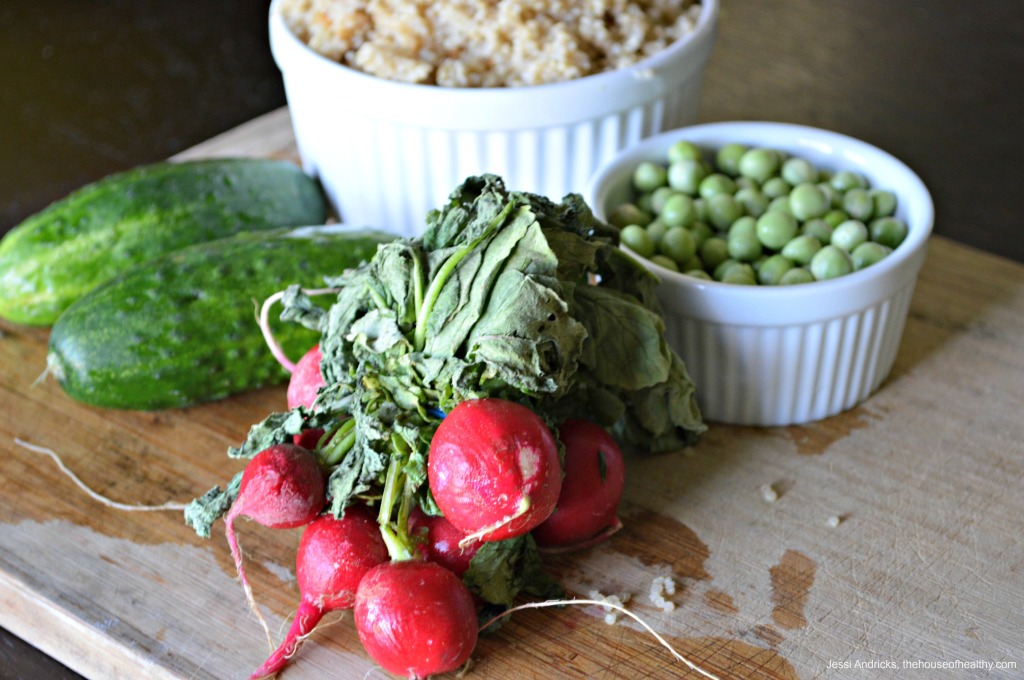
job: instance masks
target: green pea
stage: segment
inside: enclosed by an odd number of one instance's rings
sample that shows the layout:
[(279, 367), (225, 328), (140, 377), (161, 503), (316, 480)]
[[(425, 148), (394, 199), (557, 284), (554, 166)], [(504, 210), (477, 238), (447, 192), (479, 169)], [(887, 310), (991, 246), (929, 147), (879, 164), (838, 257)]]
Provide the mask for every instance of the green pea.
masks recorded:
[(745, 214), (743, 206), (732, 194), (726, 193), (720, 193), (710, 196), (706, 201), (709, 221), (715, 227), (719, 229), (726, 229), (736, 220)]
[(689, 228), (695, 239), (698, 249), (701, 247), (706, 240), (714, 235), (714, 231), (711, 226), (706, 223), (701, 221), (696, 221)]
[(727, 240), (718, 236), (712, 236), (704, 241), (699, 250), (699, 254), (707, 269), (713, 270), (729, 258), (728, 245)]
[(696, 252), (696, 243), (690, 231), (683, 227), (673, 227), (668, 230), (661, 240), (658, 246), (659, 253), (670, 258), (678, 264), (684, 263), (692, 257)]
[(679, 272), (678, 265), (669, 257), (660, 254), (656, 254), (650, 258), (650, 262), (651, 262), (670, 271)]
[(757, 281), (756, 274), (753, 269), (749, 264), (740, 264), (737, 266), (731, 267), (725, 272), (720, 280), (723, 283), (742, 285), (756, 285)]
[(621, 228), (619, 236), (621, 242), (631, 250), (642, 257), (649, 258), (656, 253), (656, 247), (654, 242), (648, 232), (644, 227), (634, 224)]
[(668, 187), (692, 195), (697, 195), (700, 184), (710, 173), (706, 165), (698, 159), (680, 159), (670, 165), (667, 172)]
[(780, 196), (788, 195), (793, 188), (787, 181), (780, 177), (776, 176), (771, 178), (764, 182), (761, 188), (763, 194), (770, 199), (778, 198)]
[(668, 227), (660, 217), (655, 219), (647, 225), (646, 229), (648, 234), (655, 246), (660, 242)]
[(720, 281), (730, 268), (744, 264), (732, 258), (727, 258), (714, 267), (712, 271), (713, 280)]
[(762, 243), (758, 238), (756, 221), (752, 217), (744, 216), (734, 222), (729, 229), (727, 237), (728, 253), (731, 258), (739, 261), (750, 262), (761, 256), (763, 251)]
[(660, 214), (664, 208), (665, 203), (673, 194), (677, 193), (674, 189), (669, 186), (662, 186), (652, 192), (650, 201), (651, 205), (651, 209), (654, 214)]
[(702, 269), (692, 269), (684, 272), (685, 274), (694, 278), (711, 281), (713, 277), (704, 270)]
[(786, 213), (792, 215), (792, 208), (790, 203), (789, 196), (780, 196), (771, 200), (768, 207), (768, 211), (774, 211)]
[(728, 143), (719, 148), (716, 154), (716, 166), (719, 171), (733, 177), (739, 176), (739, 165), (740, 159), (748, 149), (745, 145), (737, 143)]
[(666, 184), (667, 178), (667, 169), (660, 164), (649, 161), (645, 161), (638, 164), (634, 169), (632, 181), (634, 186), (638, 191), (645, 192), (650, 192)]
[(816, 253), (822, 248), (822, 242), (814, 236), (807, 234), (802, 234), (794, 238), (785, 244), (781, 250), (781, 254), (790, 260), (801, 265), (808, 265), (811, 261)]
[(834, 229), (832, 225), (823, 219), (819, 218), (806, 221), (801, 226), (801, 234), (811, 236), (815, 238), (821, 243), (830, 243)]
[(744, 189), (753, 189), (760, 190), (760, 183), (750, 178), (741, 176), (733, 177), (737, 187), (737, 190)]
[(803, 267), (795, 267), (785, 272), (780, 278), (779, 285), (794, 285), (814, 282), (814, 277), (811, 272)]
[(867, 188), (868, 184), (866, 178), (861, 174), (851, 170), (840, 170), (835, 173), (830, 180), (830, 184), (837, 190), (844, 193), (849, 190), (855, 188)]
[(610, 224), (621, 229), (627, 225), (634, 224), (645, 226), (653, 219), (652, 215), (642, 210), (633, 203), (623, 203), (612, 210), (608, 220)]
[(680, 271), (685, 273), (694, 270), (703, 270), (704, 266), (703, 262), (698, 255), (695, 254), (686, 261), (680, 264), (679, 267)]
[(693, 199), (696, 212), (696, 221), (710, 222), (710, 214), (708, 209), (707, 202), (704, 198), (697, 197)]
[(667, 151), (667, 157), (670, 163), (685, 159), (693, 159), (700, 160), (703, 156), (701, 149), (694, 143), (685, 140), (681, 140), (672, 144)]
[(812, 259), (809, 267), (811, 273), (816, 280), (827, 280), (850, 274), (853, 270), (853, 263), (848, 253), (844, 250), (833, 245), (826, 245), (817, 252)]
[(780, 249), (797, 234), (799, 226), (795, 217), (791, 214), (773, 209), (770, 209), (756, 220), (756, 231), (758, 240), (766, 247), (776, 250)]
[(851, 218), (866, 222), (870, 220), (873, 214), (874, 206), (873, 201), (867, 190), (862, 188), (853, 188), (845, 193), (843, 199), (843, 209)]
[(726, 231), (727, 238), (739, 235), (751, 235), (756, 236), (757, 226), (756, 228), (757, 220), (751, 216), (742, 216), (733, 222)]
[(834, 209), (825, 214), (822, 219), (834, 228), (846, 220), (850, 219), (850, 216), (842, 210)]
[(659, 217), (668, 227), (689, 226), (697, 219), (697, 211), (692, 198), (684, 193), (677, 193), (667, 199)]
[(871, 221), (870, 226), (871, 240), (894, 249), (902, 243), (908, 232), (907, 225), (900, 219), (893, 217), (884, 217)]
[(759, 189), (751, 187), (745, 187), (738, 190), (735, 194), (735, 198), (743, 207), (745, 212), (750, 216), (758, 217), (766, 211), (769, 203), (769, 198), (764, 195)]
[(827, 182), (818, 182), (815, 186), (825, 195), (828, 208), (841, 209), (842, 205), (842, 193), (833, 188), (831, 184)]
[(635, 197), (634, 204), (643, 211), (650, 214), (657, 214), (658, 211), (653, 209), (653, 192), (644, 192)]
[(738, 167), (741, 175), (756, 180), (762, 184), (777, 173), (779, 168), (779, 157), (774, 150), (763, 148), (753, 148), (745, 152), (739, 159)]
[(758, 282), (764, 285), (775, 285), (779, 284), (782, 277), (785, 273), (794, 267), (794, 263), (779, 253), (768, 257), (757, 270)]
[(872, 199), (873, 205), (873, 215), (876, 217), (885, 217), (892, 216), (895, 212), (897, 204), (897, 199), (895, 193), (891, 191), (883, 189), (873, 189), (868, 192)]
[(867, 227), (862, 221), (851, 219), (843, 222), (835, 228), (832, 235), (831, 244), (844, 250), (848, 253), (852, 252), (856, 247), (868, 240), (869, 236), (869, 232)]
[(814, 183), (818, 181), (818, 172), (816, 167), (808, 161), (802, 158), (793, 157), (786, 160), (782, 165), (780, 173), (783, 179), (793, 186), (804, 183)]
[(892, 249), (879, 243), (872, 241), (868, 241), (856, 247), (851, 253), (851, 259), (853, 263), (854, 270), (858, 271), (879, 262), (892, 252)]
[(732, 195), (736, 192), (737, 188), (734, 180), (726, 175), (719, 173), (712, 173), (703, 179), (700, 183), (698, 191), (701, 197), (706, 199), (716, 194), (725, 193)]
[(829, 210), (829, 199), (819, 187), (810, 183), (802, 183), (794, 187), (789, 196), (789, 204), (793, 214), (798, 220), (804, 221), (821, 217)]

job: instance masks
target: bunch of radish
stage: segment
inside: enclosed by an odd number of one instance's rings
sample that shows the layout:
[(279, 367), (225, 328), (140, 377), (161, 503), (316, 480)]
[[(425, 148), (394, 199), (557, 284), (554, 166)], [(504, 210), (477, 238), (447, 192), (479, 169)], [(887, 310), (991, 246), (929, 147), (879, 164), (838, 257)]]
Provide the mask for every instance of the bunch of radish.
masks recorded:
[[(326, 510), (325, 464), (317, 449), (323, 431), (303, 432), (291, 443), (272, 446), (253, 457), (243, 472), (239, 493), (226, 517), (226, 531), (249, 602), (253, 602), (235, 535), (234, 521), (243, 515), (267, 527), (304, 527), (295, 561), (300, 600), (286, 637), (250, 678), (272, 677), (283, 669), (327, 612), (352, 609), (358, 636), (368, 655), (388, 673), (419, 679), (458, 669), (469, 661), (479, 633), (478, 601), (461, 579), (481, 545), (529, 534), (546, 550), (567, 550), (590, 546), (608, 537), (620, 524), (616, 514), (624, 483), (623, 457), (613, 438), (604, 429), (588, 421), (568, 420), (553, 432), (538, 414), (521, 404), (493, 397), (460, 402), (437, 423), (426, 460), (429, 491), (441, 514), (429, 514), (394, 491), (405, 483), (393, 465), (377, 504), (350, 504), (339, 517)], [(298, 365), (288, 389), (289, 407), (313, 408), (323, 379), (318, 371), (319, 347), (314, 347)]]

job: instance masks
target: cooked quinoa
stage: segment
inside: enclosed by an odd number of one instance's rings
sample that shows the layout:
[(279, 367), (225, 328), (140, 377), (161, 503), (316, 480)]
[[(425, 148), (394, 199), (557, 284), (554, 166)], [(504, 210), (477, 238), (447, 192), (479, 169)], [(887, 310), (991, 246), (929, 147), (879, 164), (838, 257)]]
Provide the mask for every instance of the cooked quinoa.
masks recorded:
[(406, 82), (455, 87), (498, 87), (535, 85), (569, 80), (630, 65), (661, 50), (693, 29), (701, 9), (696, 0), (286, 0), (280, 6), (285, 22), (299, 38), (324, 56), (378, 77)]

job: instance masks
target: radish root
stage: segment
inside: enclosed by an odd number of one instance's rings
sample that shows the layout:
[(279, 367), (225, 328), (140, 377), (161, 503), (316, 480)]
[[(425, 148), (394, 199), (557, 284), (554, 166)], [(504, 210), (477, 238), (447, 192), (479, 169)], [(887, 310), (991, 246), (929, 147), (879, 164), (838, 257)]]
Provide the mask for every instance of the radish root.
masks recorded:
[(15, 438), (14, 442), (19, 446), (30, 451), (50, 457), (62, 472), (72, 480), (79, 488), (96, 501), (108, 507), (124, 511), (183, 511), (188, 504), (170, 502), (158, 505), (141, 505), (120, 503), (100, 494), (89, 487), (72, 471), (67, 467), (56, 453), (51, 449), (31, 444), (19, 438)]
[[(297, 365), (288, 358), (280, 344), (275, 338), (271, 329), (269, 316), (271, 308), (284, 297), (286, 291), (278, 291), (267, 298), (258, 309), (257, 316), (260, 329), (265, 341), (273, 356), (288, 373), (293, 373)], [(326, 288), (322, 289), (302, 289), (303, 293), (310, 296), (333, 294), (338, 293), (340, 289), (334, 288)]]
[(480, 627), (481, 632), (485, 630), (501, 619), (517, 611), (529, 609), (536, 609), (554, 606), (577, 605), (594, 605), (614, 609), (631, 618), (644, 628), (650, 634), (678, 660), (682, 662), (693, 671), (711, 680), (721, 680), (718, 676), (698, 666), (675, 650), (668, 641), (637, 615), (623, 606), (610, 602), (593, 599), (569, 599), (565, 600), (552, 600), (522, 604), (507, 610), (495, 616)]
[(492, 532), (502, 528), (529, 512), (532, 506), (532, 502), (529, 496), (524, 495), (519, 504), (515, 513), (487, 526), (467, 535), (459, 541), (459, 547), (464, 549), (468, 546), (473, 544)]
[(265, 632), (270, 650), (276, 647), (269, 625), (260, 611), (253, 592), (242, 565), (242, 556), (241, 549), (235, 534), (233, 523), (234, 517), (229, 514), (226, 520), (227, 534), (230, 550), (237, 567), (238, 574), (248, 605), (257, 618)]

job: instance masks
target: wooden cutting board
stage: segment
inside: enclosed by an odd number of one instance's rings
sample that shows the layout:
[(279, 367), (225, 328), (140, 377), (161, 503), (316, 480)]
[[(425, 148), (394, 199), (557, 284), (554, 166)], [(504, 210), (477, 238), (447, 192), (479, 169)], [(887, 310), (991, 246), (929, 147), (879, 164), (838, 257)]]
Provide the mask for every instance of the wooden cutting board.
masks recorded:
[[(712, 425), (705, 439), (690, 451), (629, 461), (623, 532), (595, 549), (548, 562), (573, 595), (617, 594), (677, 650), (721, 678), (862, 677), (842, 665), (885, 677), (1021, 677), (1024, 672), (1024, 348), (1024, 267), (935, 237), (918, 285), (894, 370), (878, 392), (854, 410), (805, 427), (761, 428)], [(284, 388), (266, 389), (205, 406), (153, 413), (105, 411), (74, 403), (43, 373), (47, 331), (0, 323), (0, 624), (90, 678), (222, 679), (246, 677), (268, 654), (266, 638), (245, 603), (219, 522), (211, 540), (198, 539), (175, 511), (133, 512), (103, 506), (77, 487), (52, 460), (16, 444), (16, 439), (55, 450), (84, 483), (111, 499), (127, 503), (183, 502), (230, 478), (240, 465), (224, 454), (266, 413), (284, 408)], [(518, 612), (499, 633), (481, 639), (468, 678), (698, 678), (639, 626), (624, 617), (610, 625), (596, 606)], [(260, 609), (280, 636), (297, 601), (293, 558), (298, 531), (270, 531), (243, 521), (239, 531)], [(349, 615), (333, 615), (302, 650), (284, 678), (385, 678), (362, 651)], [(242, 154), (296, 159), (288, 112), (281, 109), (191, 150), (181, 157)], [(670, 576), (677, 584), (673, 612), (662, 611), (648, 596), (656, 576)], [(1017, 668), (971, 669), (991, 663)]]

